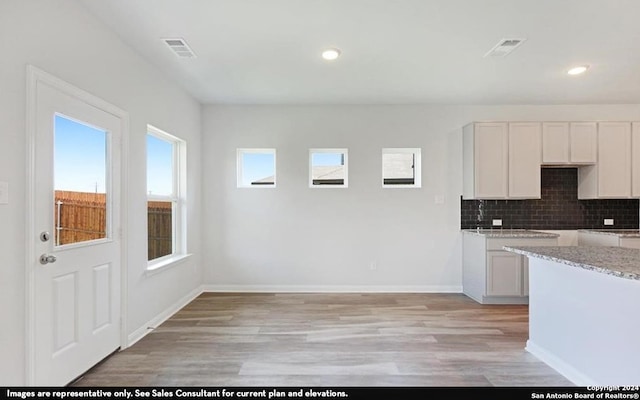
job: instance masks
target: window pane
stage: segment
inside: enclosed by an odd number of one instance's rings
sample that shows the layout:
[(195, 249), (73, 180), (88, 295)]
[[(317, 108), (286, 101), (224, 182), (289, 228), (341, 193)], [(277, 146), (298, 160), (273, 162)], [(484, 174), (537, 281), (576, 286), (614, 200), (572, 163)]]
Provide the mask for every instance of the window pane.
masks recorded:
[(275, 164), (275, 151), (266, 151), (262, 152), (253, 150), (241, 150), (239, 154), (241, 164), (240, 169), (239, 186), (245, 187), (258, 186), (274, 186), (276, 177)]
[(174, 147), (173, 143), (160, 139), (152, 135), (147, 135), (147, 195), (172, 196), (175, 194), (174, 187), (174, 155)]
[(395, 184), (404, 185), (413, 185), (415, 182), (415, 168), (414, 163), (415, 157), (413, 153), (385, 153), (383, 156), (383, 181), (385, 185), (391, 185)]
[(148, 261), (174, 253), (173, 252), (173, 202), (167, 201), (148, 201)]
[(106, 183), (107, 157), (107, 132), (61, 116), (56, 114), (54, 121), (54, 215), (55, 230), (54, 239), (57, 246), (105, 238), (107, 234)]
[(319, 152), (311, 153), (311, 170), (312, 185), (345, 185), (345, 153)]

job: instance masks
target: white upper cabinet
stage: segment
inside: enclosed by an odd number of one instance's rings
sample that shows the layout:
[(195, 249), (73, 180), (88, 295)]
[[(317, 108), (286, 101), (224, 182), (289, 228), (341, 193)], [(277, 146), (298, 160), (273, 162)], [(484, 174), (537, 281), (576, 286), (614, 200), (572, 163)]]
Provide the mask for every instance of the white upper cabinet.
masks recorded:
[(467, 125), (463, 130), (463, 166), (464, 184), (463, 199), (531, 199), (540, 198), (540, 172), (542, 137), (541, 123), (519, 122), (510, 123), (502, 122), (480, 122)]
[(507, 199), (508, 191), (508, 124), (500, 122), (496, 123), (471, 123), (463, 128), (463, 199)]
[(597, 124), (593, 122), (544, 122), (542, 126), (543, 135), (542, 142), (543, 149), (542, 154), (542, 164), (547, 165), (561, 165), (565, 164), (570, 165), (595, 164), (597, 160)]
[(598, 124), (597, 145), (598, 151), (597, 164), (593, 166), (580, 167), (578, 175), (578, 198), (583, 199), (606, 198), (630, 198), (632, 191), (632, 181), (631, 170), (632, 166), (631, 153), (631, 122), (600, 122)]
[(543, 137), (542, 142), (543, 147), (542, 162), (544, 164), (564, 164), (569, 162), (570, 158), (570, 152), (569, 148), (570, 144), (569, 133), (569, 123), (565, 122), (546, 122), (542, 124), (542, 133)]
[(578, 166), (578, 199), (613, 199), (640, 198), (640, 122), (476, 122), (463, 127), (463, 199), (541, 199), (541, 165)]
[(640, 122), (634, 122), (632, 125), (632, 188), (632, 197), (640, 198)]
[(574, 164), (595, 164), (597, 161), (597, 151), (598, 147), (597, 136), (598, 128), (596, 122), (573, 122), (569, 124), (570, 144), (570, 156), (569, 163)]
[(541, 123), (533, 122), (517, 122), (508, 124), (508, 198), (515, 199), (532, 199), (541, 198), (541, 164), (542, 142), (542, 127)]

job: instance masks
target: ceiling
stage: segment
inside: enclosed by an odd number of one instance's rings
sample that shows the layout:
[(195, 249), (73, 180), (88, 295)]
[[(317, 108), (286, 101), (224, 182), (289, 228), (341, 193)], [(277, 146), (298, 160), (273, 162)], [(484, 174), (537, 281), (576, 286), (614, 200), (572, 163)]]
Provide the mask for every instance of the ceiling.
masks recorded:
[[(139, 53), (204, 104), (603, 104), (640, 103), (640, 1), (636, 0), (110, 0), (106, 1), (78, 0)], [(502, 38), (525, 38), (523, 44), (506, 57), (483, 57)], [(196, 58), (178, 58), (161, 39), (172, 37), (184, 38), (196, 54)], [(340, 47), (343, 56), (332, 62), (324, 61), (319, 55), (325, 47)], [(590, 64), (590, 69), (581, 76), (568, 76), (565, 70), (576, 64)]]

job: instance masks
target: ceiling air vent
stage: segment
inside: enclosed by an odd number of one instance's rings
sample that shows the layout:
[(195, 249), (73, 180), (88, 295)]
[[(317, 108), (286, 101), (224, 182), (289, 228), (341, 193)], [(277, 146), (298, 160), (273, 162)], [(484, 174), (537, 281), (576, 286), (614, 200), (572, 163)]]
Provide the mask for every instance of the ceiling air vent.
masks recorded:
[(502, 39), (490, 50), (483, 57), (503, 57), (509, 54), (523, 43), (526, 39), (511, 38), (509, 39)]
[(162, 39), (177, 56), (183, 58), (196, 58), (195, 54), (184, 40), (180, 38), (168, 38), (166, 39)]

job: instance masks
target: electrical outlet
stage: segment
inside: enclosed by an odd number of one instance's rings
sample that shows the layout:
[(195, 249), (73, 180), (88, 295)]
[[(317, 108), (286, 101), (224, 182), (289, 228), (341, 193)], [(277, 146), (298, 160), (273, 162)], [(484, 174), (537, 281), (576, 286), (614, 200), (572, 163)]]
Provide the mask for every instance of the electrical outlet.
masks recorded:
[(372, 261), (369, 265), (369, 269), (372, 271), (377, 271), (377, 263), (376, 261)]
[(614, 225), (614, 219), (604, 219), (604, 225), (610, 225), (610, 226)]
[(502, 226), (502, 219), (493, 219), (492, 221), (492, 225), (495, 226)]

